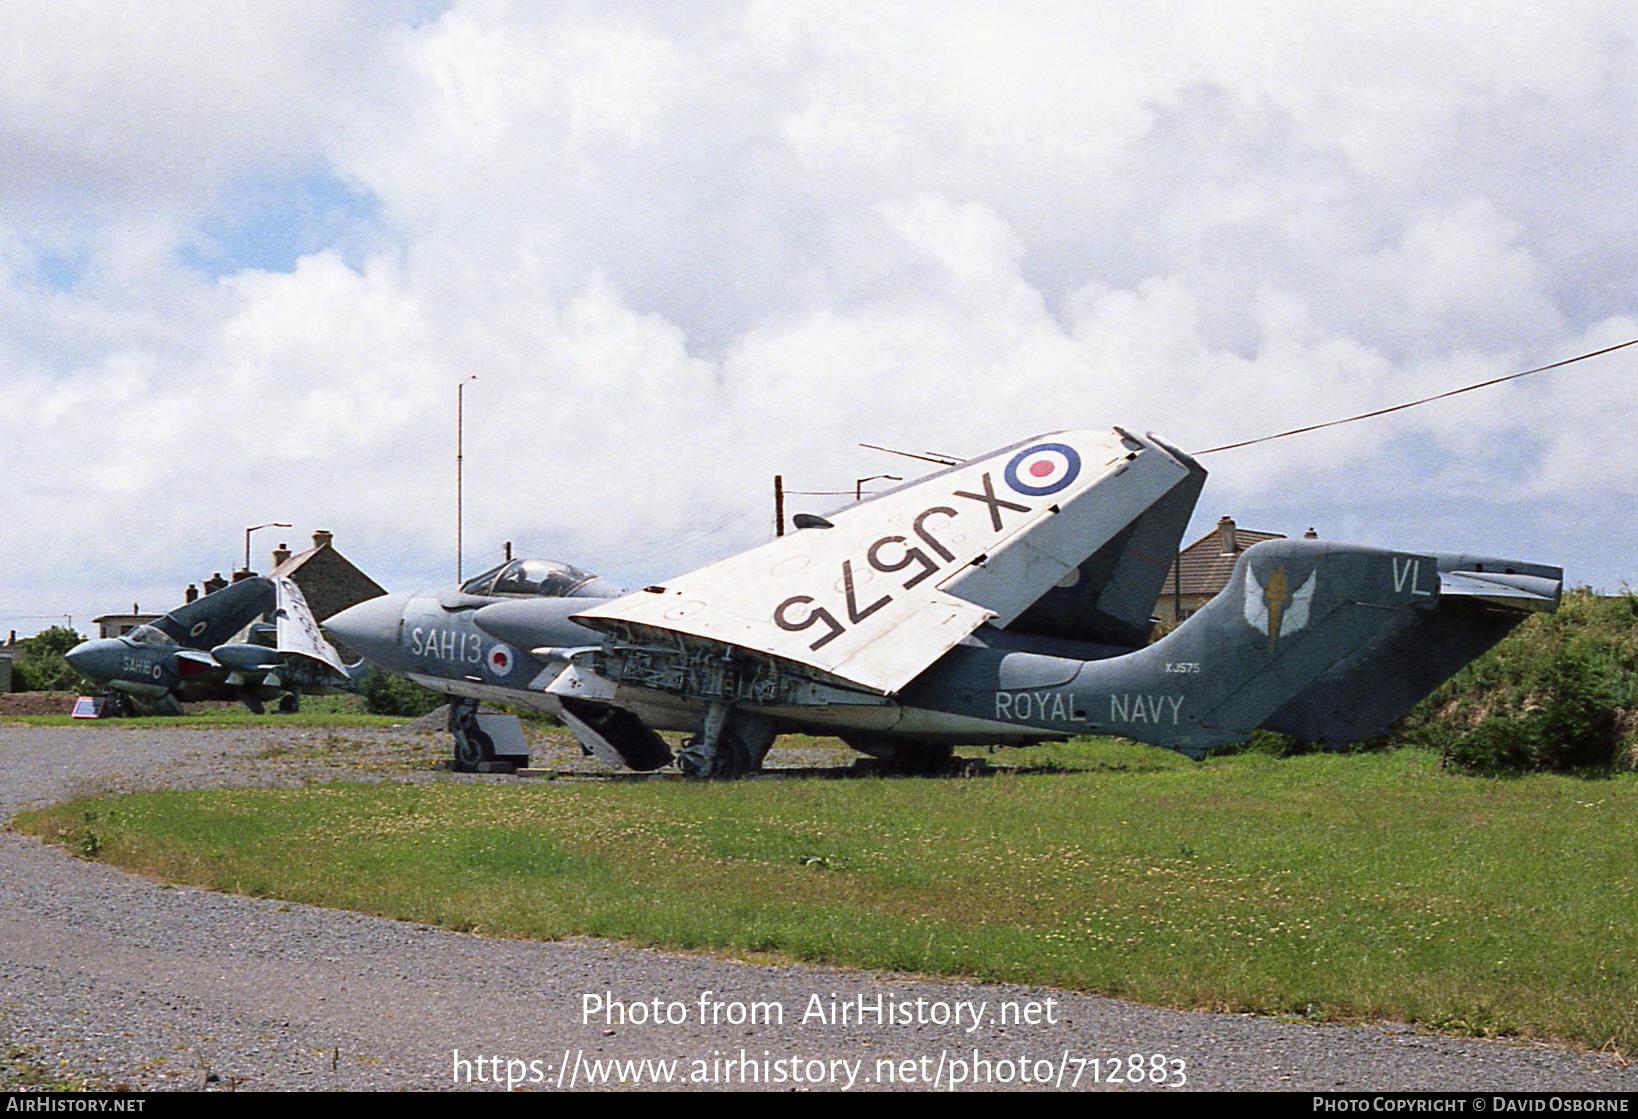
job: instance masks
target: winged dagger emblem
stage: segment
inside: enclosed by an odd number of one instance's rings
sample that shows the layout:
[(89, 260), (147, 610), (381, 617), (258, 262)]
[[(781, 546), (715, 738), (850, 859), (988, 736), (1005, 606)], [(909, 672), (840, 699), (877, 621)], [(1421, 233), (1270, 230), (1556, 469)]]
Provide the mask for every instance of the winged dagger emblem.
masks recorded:
[(1266, 584), (1258, 582), (1254, 569), (1247, 568), (1244, 603), (1244, 617), (1252, 627), (1267, 635), (1269, 653), (1274, 651), (1276, 639), (1296, 632), (1307, 626), (1318, 572), (1311, 572), (1308, 578), (1294, 593), (1289, 590), (1289, 582), (1284, 566), (1280, 564), (1268, 578)]

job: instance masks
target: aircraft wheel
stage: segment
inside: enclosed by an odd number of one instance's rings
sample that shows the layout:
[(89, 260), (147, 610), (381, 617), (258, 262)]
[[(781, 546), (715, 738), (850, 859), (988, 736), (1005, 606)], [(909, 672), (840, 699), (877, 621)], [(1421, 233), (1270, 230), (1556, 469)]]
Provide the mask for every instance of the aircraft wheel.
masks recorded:
[(688, 740), (676, 757), (677, 767), (684, 777), (729, 780), (745, 776), (752, 771), (745, 743), (735, 735), (724, 734), (719, 737), (716, 752), (702, 759), (701, 752), (696, 749), (700, 742), (700, 735)]
[(455, 745), (455, 768), (457, 772), (478, 772), (480, 764), (494, 760), (494, 748), (492, 739), (483, 731), (475, 728), (457, 737)]
[(299, 712), (299, 697), (294, 693), (287, 693), (278, 700), (277, 711), (281, 714), (290, 714)]

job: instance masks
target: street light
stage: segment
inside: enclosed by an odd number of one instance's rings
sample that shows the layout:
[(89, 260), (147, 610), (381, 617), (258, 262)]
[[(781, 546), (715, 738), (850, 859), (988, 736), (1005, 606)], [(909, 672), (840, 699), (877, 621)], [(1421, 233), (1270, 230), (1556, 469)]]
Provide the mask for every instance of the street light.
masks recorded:
[(457, 437), (456, 460), (457, 501), (456, 536), (457, 583), (462, 582), (463, 520), (463, 449), (464, 427), (464, 389), (467, 383), (476, 380), (477, 376), (473, 374), (459, 382), (457, 388)]
[(251, 534), (255, 531), (268, 527), (282, 527), (287, 528), (292, 527), (289, 523), (275, 522), (271, 522), (250, 527), (245, 529), (245, 545), (243, 570), (247, 572), (250, 570), (250, 560)]
[(888, 474), (880, 474), (858, 479), (855, 484), (855, 501), (862, 500), (862, 488), (865, 483), (876, 480), (884, 480), (903, 481), (901, 477)]

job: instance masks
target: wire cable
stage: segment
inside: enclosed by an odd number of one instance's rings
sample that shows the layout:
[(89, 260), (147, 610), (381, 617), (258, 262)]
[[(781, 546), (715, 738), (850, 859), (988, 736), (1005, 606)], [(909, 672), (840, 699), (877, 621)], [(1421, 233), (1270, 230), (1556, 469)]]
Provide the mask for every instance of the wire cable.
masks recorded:
[(1196, 457), (1270, 441), (1290, 436), (1354, 422), (1399, 411), (1565, 366), (1638, 344), (1638, 338), (1630, 340), (1549, 364), (1399, 404), (1344, 418), (1297, 428), (1261, 437), (1215, 447), (1191, 453)]

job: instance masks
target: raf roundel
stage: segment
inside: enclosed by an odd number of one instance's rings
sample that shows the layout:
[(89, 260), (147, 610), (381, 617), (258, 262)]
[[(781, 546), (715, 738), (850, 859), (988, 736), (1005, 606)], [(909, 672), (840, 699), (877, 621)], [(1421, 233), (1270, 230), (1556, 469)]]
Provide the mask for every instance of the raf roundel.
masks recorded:
[(509, 674), (512, 669), (514, 660), (512, 650), (504, 644), (495, 644), (489, 651), (486, 658), (486, 665), (492, 674), (503, 677)]
[(1018, 493), (1033, 497), (1046, 496), (1060, 492), (1073, 483), (1080, 473), (1081, 461), (1079, 454), (1073, 447), (1060, 443), (1040, 443), (1021, 451), (1011, 459), (1004, 471), (1004, 478), (1008, 486)]

